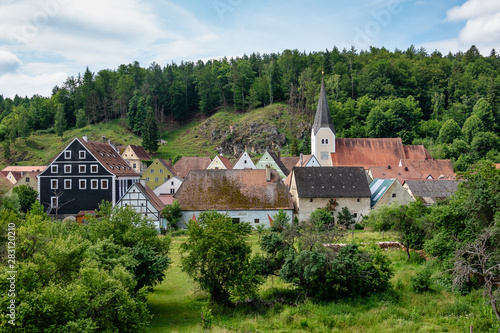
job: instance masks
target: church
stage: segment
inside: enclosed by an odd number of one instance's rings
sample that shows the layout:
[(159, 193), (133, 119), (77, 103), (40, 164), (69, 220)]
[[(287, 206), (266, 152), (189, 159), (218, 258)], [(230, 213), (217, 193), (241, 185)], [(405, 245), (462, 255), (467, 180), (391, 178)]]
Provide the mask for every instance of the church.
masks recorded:
[(335, 128), (332, 122), (323, 79), (316, 113), (311, 132), (311, 152), (318, 160), (321, 166), (328, 166), (345, 167), (350, 166), (363, 167), (367, 172), (370, 168), (377, 167), (396, 168), (401, 167), (405, 169), (414, 168), (424, 175), (427, 179), (446, 178), (454, 178), (455, 176), (450, 160), (440, 160), (434, 159), (423, 145), (404, 145), (401, 138), (336, 138)]

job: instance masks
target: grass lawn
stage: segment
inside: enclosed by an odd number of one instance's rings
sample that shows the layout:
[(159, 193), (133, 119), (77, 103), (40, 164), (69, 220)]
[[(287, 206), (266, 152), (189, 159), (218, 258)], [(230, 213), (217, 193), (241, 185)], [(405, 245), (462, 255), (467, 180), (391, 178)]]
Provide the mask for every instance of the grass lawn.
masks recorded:
[[(156, 287), (149, 297), (148, 305), (154, 316), (151, 322), (151, 332), (204, 332), (201, 323), (202, 307), (209, 306), (214, 316), (214, 323), (211, 332), (450, 332), (469, 332), (470, 326), (474, 326), (474, 332), (497, 332), (499, 326), (490, 307), (484, 300), (481, 291), (475, 291), (466, 295), (459, 295), (451, 292), (447, 286), (450, 281), (440, 275), (442, 269), (436, 261), (426, 262), (414, 252), (409, 263), (403, 250), (390, 250), (385, 252), (393, 263), (394, 275), (392, 279), (393, 290), (382, 294), (373, 295), (362, 299), (340, 300), (336, 302), (316, 304), (309, 301), (295, 305), (283, 305), (278, 303), (271, 307), (262, 306), (258, 307), (242, 306), (228, 309), (210, 305), (207, 297), (201, 293), (188, 277), (179, 268), (179, 246), (187, 236), (173, 237), (171, 256), (173, 262), (166, 274), (164, 282)], [(432, 291), (419, 294), (413, 292), (411, 286), (411, 278), (425, 266), (432, 270)], [(380, 241), (396, 240), (395, 235), (387, 232), (382, 240), (382, 233), (370, 231), (354, 231), (354, 239), (355, 243), (374, 243)], [(261, 296), (265, 299), (273, 292), (291, 288), (276, 277), (269, 280), (261, 287)], [(253, 251), (259, 251), (258, 242), (258, 234), (253, 234), (250, 239)], [(353, 234), (349, 233), (343, 243), (351, 242)]]

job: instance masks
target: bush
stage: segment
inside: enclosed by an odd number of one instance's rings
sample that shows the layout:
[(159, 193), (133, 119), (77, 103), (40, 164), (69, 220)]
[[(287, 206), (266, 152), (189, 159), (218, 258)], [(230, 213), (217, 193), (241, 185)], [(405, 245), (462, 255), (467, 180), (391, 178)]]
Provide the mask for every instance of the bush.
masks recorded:
[(361, 224), (357, 223), (354, 225), (354, 229), (357, 230), (364, 230), (364, 228)]
[(414, 276), (410, 278), (410, 284), (412, 288), (413, 291), (419, 294), (431, 290), (430, 285), (431, 287), (431, 277), (432, 273), (429, 268), (428, 269), (427, 267), (422, 270), (421, 270)]

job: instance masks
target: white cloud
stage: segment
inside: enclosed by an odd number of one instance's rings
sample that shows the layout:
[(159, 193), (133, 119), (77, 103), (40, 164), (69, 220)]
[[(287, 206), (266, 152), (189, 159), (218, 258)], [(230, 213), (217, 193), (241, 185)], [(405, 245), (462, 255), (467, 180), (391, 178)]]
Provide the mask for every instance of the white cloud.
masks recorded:
[(33, 76), (22, 74), (8, 74), (0, 77), (0, 95), (12, 98), (17, 94), (23, 97), (26, 96), (30, 97), (35, 94), (49, 97), (51, 95), (52, 89), (55, 85), (59, 85), (67, 79), (68, 75), (62, 71), (49, 74), (44, 74)]
[(0, 76), (1, 76), (7, 73), (11, 73), (16, 71), (22, 64), (22, 63), (16, 55), (8, 51), (1, 51), (0, 49)]
[(467, 21), (464, 27), (460, 32), (456, 39), (455, 43), (460, 50), (464, 51), (470, 48), (471, 45), (475, 45), (484, 54), (488, 54), (491, 49), (500, 46), (500, 2), (497, 0), (468, 0), (462, 5), (451, 8), (447, 13), (447, 21)]

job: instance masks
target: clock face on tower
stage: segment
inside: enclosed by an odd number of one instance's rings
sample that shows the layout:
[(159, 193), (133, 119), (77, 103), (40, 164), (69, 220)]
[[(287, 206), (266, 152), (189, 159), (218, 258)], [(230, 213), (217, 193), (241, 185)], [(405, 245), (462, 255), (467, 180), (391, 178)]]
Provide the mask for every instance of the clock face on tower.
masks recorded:
[(321, 159), (324, 160), (328, 160), (328, 152), (321, 152)]

